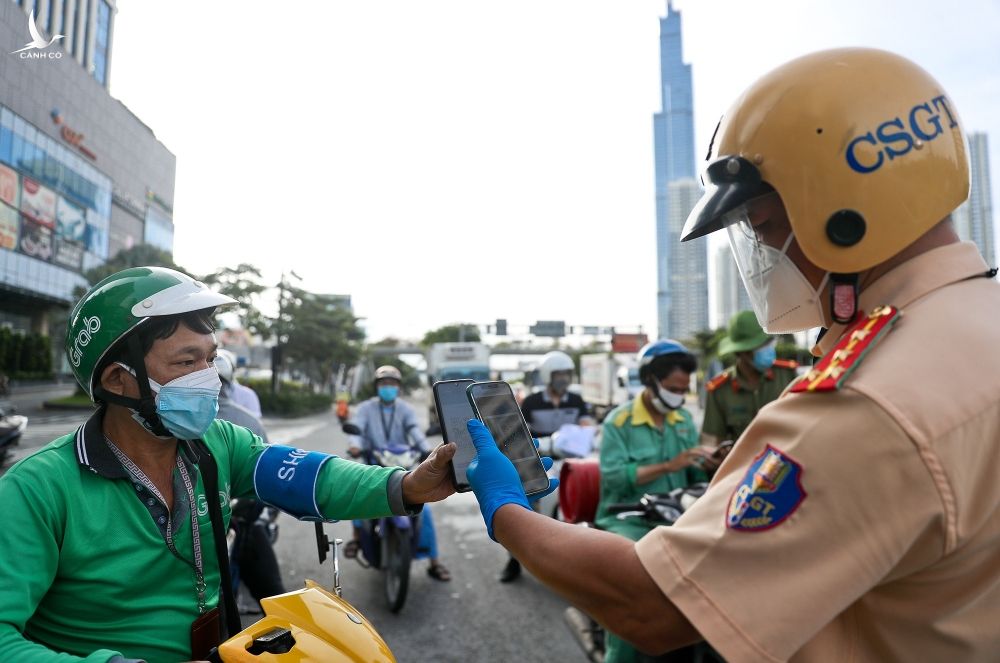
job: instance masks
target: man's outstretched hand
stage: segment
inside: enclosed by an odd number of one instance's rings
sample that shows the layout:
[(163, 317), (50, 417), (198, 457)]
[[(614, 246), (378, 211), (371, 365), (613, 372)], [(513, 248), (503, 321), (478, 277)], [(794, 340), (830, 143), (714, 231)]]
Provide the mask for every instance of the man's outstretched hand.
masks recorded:
[[(511, 461), (500, 451), (490, 432), (481, 421), (474, 419), (468, 421), (467, 426), (477, 451), (476, 457), (470, 464), (467, 470), (469, 482), (477, 498), (490, 537), (496, 541), (493, 530), (493, 519), (497, 509), (506, 504), (517, 504), (530, 510), (529, 502), (540, 498), (554, 491), (558, 485), (558, 480), (550, 479), (549, 486), (546, 491), (527, 497), (524, 492), (520, 477)], [(551, 458), (546, 457), (542, 459), (543, 466), (547, 471), (552, 465)]]
[(455, 492), (454, 486), (452, 481), (450, 465), (456, 451), (456, 447), (454, 443), (439, 445), (417, 468), (405, 476), (402, 483), (403, 501), (408, 504), (415, 505), (442, 500)]

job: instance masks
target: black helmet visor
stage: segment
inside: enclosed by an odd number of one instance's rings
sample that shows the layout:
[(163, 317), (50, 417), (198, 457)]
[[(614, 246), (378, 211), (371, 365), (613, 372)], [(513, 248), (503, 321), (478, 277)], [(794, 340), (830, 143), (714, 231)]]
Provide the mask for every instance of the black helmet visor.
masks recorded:
[(682, 242), (701, 237), (719, 230), (727, 225), (726, 215), (750, 200), (772, 190), (770, 186), (762, 181), (759, 169), (747, 159), (737, 156), (724, 156), (710, 163), (704, 172), (702, 178), (706, 191), (687, 218), (680, 238)]

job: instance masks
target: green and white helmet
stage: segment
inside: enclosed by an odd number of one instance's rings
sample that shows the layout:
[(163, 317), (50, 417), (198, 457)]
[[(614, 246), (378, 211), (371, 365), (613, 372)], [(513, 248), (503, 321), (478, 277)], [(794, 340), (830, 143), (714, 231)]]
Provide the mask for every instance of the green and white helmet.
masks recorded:
[(89, 290), (74, 307), (69, 319), (65, 344), (66, 354), (78, 382), (93, 401), (96, 372), (110, 348), (151, 317), (181, 314), (234, 303), (234, 299), (211, 290), (201, 282), (175, 270), (161, 267), (138, 267), (124, 270), (107, 277)]

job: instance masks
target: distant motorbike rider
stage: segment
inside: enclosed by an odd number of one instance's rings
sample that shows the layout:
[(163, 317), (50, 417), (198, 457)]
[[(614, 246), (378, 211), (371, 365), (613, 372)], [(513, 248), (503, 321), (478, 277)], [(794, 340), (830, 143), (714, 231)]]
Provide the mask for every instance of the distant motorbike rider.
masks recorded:
[[(385, 448), (391, 443), (403, 443), (419, 449), (424, 456), (430, 453), (431, 447), (421, 431), (414, 408), (399, 398), (403, 374), (393, 365), (384, 365), (377, 368), (374, 375), (374, 384), (377, 395), (359, 404), (355, 410), (353, 422), (363, 433), (359, 436), (352, 436), (351, 445), (346, 452), (353, 457), (360, 457), (373, 448)], [(452, 575), (438, 559), (437, 541), (430, 509), (425, 505), (422, 514), (417, 557), (427, 556), (430, 560), (428, 575), (435, 580), (449, 581)], [(355, 519), (353, 539), (346, 544), (344, 551), (345, 557), (356, 558), (359, 548), (362, 522)]]
[[(595, 423), (589, 406), (579, 394), (569, 391), (569, 387), (572, 383), (575, 367), (572, 358), (562, 351), (551, 351), (544, 355), (538, 367), (538, 374), (544, 389), (533, 393), (524, 398), (520, 406), (522, 414), (533, 436), (537, 438), (550, 436), (566, 424), (591, 425)], [(511, 555), (499, 577), (500, 582), (507, 583), (512, 582), (520, 576), (521, 570), (520, 563)], [(537, 508), (538, 502), (533, 505)]]
[[(273, 539), (276, 534), (276, 526), (271, 523), (278, 513), (258, 500), (247, 498), (233, 500), (231, 526), (236, 532), (232, 562), (238, 572), (239, 580), (244, 583), (256, 601), (285, 592), (277, 560), (273, 548)], [(232, 398), (235, 384), (235, 355), (228, 350), (218, 349), (215, 364), (222, 384), (218, 400), (219, 408), (217, 418), (248, 428), (266, 443), (270, 443), (261, 420)], [(238, 582), (234, 572), (234, 584)]]
[(240, 384), (236, 376), (236, 368), (238, 364), (236, 355), (230, 351), (219, 348), (219, 356), (226, 355), (228, 362), (232, 367), (231, 378), (228, 384), (228, 388), (224, 387), (228, 392), (230, 400), (234, 403), (244, 408), (254, 416), (258, 418), (262, 416), (262, 412), (259, 398), (256, 392), (252, 389), (242, 384)]

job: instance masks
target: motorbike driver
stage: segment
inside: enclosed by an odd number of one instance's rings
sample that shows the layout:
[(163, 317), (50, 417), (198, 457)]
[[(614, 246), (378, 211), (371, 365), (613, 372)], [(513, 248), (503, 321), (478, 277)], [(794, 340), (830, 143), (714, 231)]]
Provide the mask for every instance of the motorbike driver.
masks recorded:
[[(575, 368), (572, 358), (562, 351), (551, 351), (544, 355), (538, 367), (539, 379), (544, 388), (525, 397), (520, 404), (520, 409), (533, 437), (538, 438), (551, 436), (565, 424), (594, 425), (590, 407), (580, 395), (569, 391)], [(510, 556), (498, 578), (501, 583), (510, 583), (519, 578), (521, 573), (521, 566), (514, 556)]]
[[(269, 514), (265, 514), (265, 509), (276, 517), (276, 512), (257, 499), (241, 498), (232, 501), (231, 529), (235, 529), (235, 541), (233, 545), (234, 568), (238, 569), (238, 582), (234, 571), (234, 593), (239, 580), (246, 585), (257, 604), (263, 598), (280, 594), (285, 592), (272, 540), (276, 525), (269, 521)], [(235, 378), (236, 356), (227, 349), (218, 348), (215, 363), (221, 383), (218, 402), (218, 418), (248, 429), (260, 438), (266, 444), (270, 443), (261, 420), (246, 408), (234, 401), (232, 397)]]
[[(422, 454), (430, 454), (430, 446), (422, 432), (414, 409), (399, 397), (402, 381), (402, 373), (395, 366), (385, 365), (377, 368), (374, 374), (374, 384), (377, 394), (357, 406), (353, 422), (363, 434), (353, 437), (347, 454), (357, 458), (372, 448), (383, 448), (393, 442), (406, 444), (420, 450)], [(421, 528), (418, 544), (418, 557), (427, 556), (430, 562), (427, 572), (430, 577), (439, 581), (451, 581), (451, 574), (439, 560), (435, 530), (430, 509), (425, 506), (420, 519)], [(348, 558), (355, 558), (359, 550), (362, 522), (356, 519), (354, 523), (353, 538), (345, 544), (344, 555)]]
[[(67, 325), (66, 356), (80, 385), (98, 406), (86, 424), (26, 457), (0, 478), (4, 523), (0, 530), (0, 649), (5, 660), (39, 662), (68, 660), (173, 662), (201, 658), (220, 640), (221, 573), (215, 546), (211, 515), (221, 505), (222, 528), (228, 524), (230, 497), (254, 496), (306, 521), (412, 514), (422, 503), (442, 499), (453, 492), (448, 465), (455, 445), (440, 446), (414, 472), (367, 466), (321, 453), (267, 444), (247, 429), (216, 418), (220, 379), (213, 363), (217, 348), (212, 322), (213, 309), (234, 302), (180, 272), (158, 267), (138, 267), (115, 273), (92, 287), (73, 308)], [(214, 459), (219, 495), (206, 494), (208, 453)]]
[(480, 423), (468, 423), (479, 453), (467, 471), (490, 535), (512, 552), (535, 576), (644, 652), (659, 653), (706, 639), (727, 661), (994, 661), (1000, 646), (996, 618), (1000, 595), (996, 571), (1000, 554), (1000, 342), (1000, 287), (974, 244), (960, 241), (949, 217), (969, 193), (969, 169), (963, 132), (952, 100), (928, 73), (905, 58), (875, 49), (851, 48), (816, 52), (791, 61), (760, 78), (739, 97), (717, 127), (704, 177), (707, 192), (688, 218), (682, 241), (726, 229), (759, 322), (769, 334), (825, 327), (814, 353), (822, 359), (750, 423), (702, 496), (673, 526), (657, 528), (638, 541), (541, 517), (529, 509), (515, 470)]

